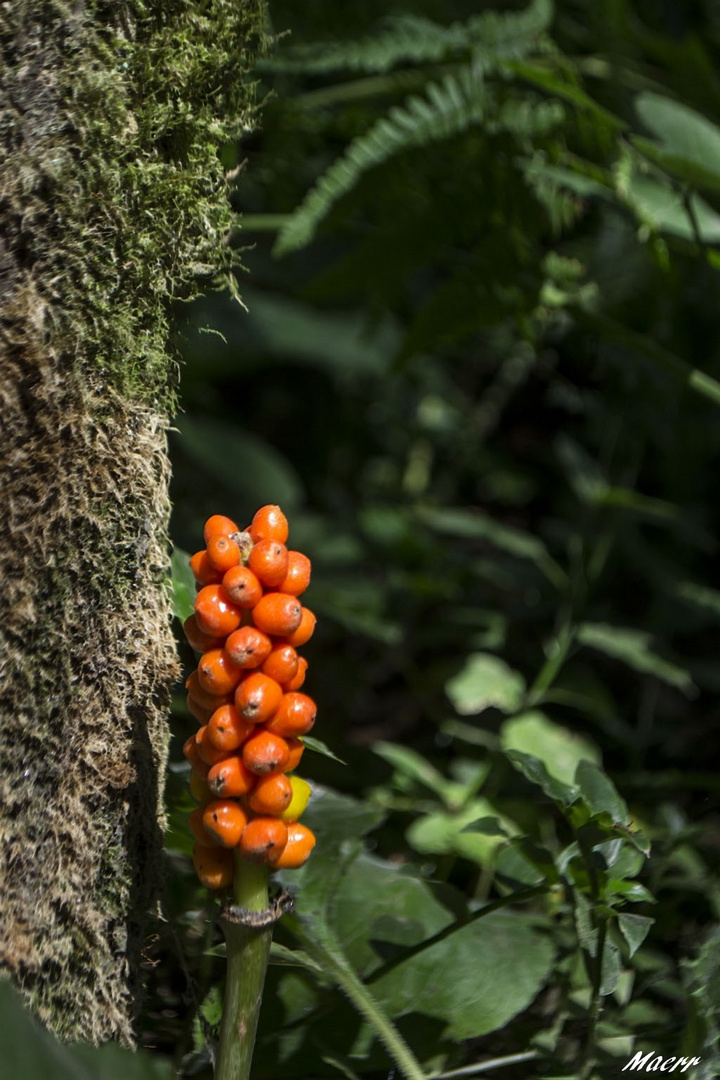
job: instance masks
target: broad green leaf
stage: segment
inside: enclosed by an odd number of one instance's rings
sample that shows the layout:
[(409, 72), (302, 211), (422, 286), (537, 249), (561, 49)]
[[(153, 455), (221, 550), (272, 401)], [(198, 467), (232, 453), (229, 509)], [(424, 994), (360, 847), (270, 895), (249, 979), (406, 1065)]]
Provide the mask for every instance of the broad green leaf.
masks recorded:
[(613, 822), (628, 826), (630, 819), (627, 805), (609, 778), (601, 769), (587, 761), (581, 760), (577, 767), (575, 778), (575, 784), (579, 787), (584, 799), (594, 816), (605, 813), (609, 814)]
[[(381, 944), (396, 945), (394, 956), (400, 960), (403, 948), (417, 946), (453, 923), (448, 900), (420, 878), (399, 873), (396, 866), (364, 854), (349, 868), (338, 893), (333, 922), (337, 934), (350, 961), (370, 981), (373, 994), (392, 1016), (416, 1012), (436, 1017), (449, 1025), (448, 1037), (459, 1039), (499, 1028), (533, 999), (548, 974), (554, 950), (547, 940), (531, 930), (529, 920), (503, 912), (492, 912), (467, 926), (461, 926), (442, 941), (415, 953), (384, 974)], [(496, 983), (496, 964), (503, 963), (504, 973)]]
[(642, 92), (636, 99), (636, 110), (643, 123), (659, 141), (654, 158), (668, 172), (693, 185), (720, 191), (720, 128), (705, 117), (686, 105), (652, 92)]
[(461, 715), (475, 715), (490, 707), (495, 707), (506, 713), (515, 712), (521, 705), (526, 687), (523, 677), (512, 669), (502, 660), (490, 653), (478, 652), (468, 657), (462, 670), (446, 683), (446, 692), (457, 712)]
[(533, 755), (517, 750), (511, 749), (505, 752), (508, 759), (530, 782), (538, 785), (548, 797), (565, 808), (569, 807), (580, 798), (580, 792), (576, 787), (564, 783), (552, 776), (543, 762)]
[(0, 1058), (4, 1075), (13, 1080), (171, 1080), (173, 1071), (168, 1061), (142, 1051), (132, 1052), (114, 1044), (108, 1044), (100, 1047), (63, 1045), (58, 1041), (32, 1017), (7, 979), (0, 979)]
[(555, 724), (542, 712), (534, 710), (506, 720), (499, 731), (503, 750), (519, 750), (531, 755), (543, 762), (551, 776), (567, 784), (573, 784), (577, 765), (582, 760), (600, 763), (600, 752), (590, 741), (566, 728)]
[(194, 612), (194, 601), (196, 593), (194, 576), (189, 565), (190, 554), (175, 546), (171, 558), (171, 572), (173, 607), (173, 613), (182, 623)]
[(268, 443), (238, 426), (213, 418), (194, 414), (181, 416), (176, 422), (183, 451), (201, 465), (214, 480), (223, 485), (250, 508), (271, 502), (282, 505), (286, 510), (293, 510), (303, 499), (303, 485), (292, 464)]
[(655, 920), (649, 917), (633, 914), (619, 913), (618, 918), (619, 928), (629, 947), (629, 955), (632, 957), (645, 939)]
[(453, 913), (442, 903), (424, 880), (412, 873), (400, 873), (398, 866), (364, 852), (350, 866), (339, 888), (330, 918), (334, 930), (348, 958), (356, 969), (366, 977), (383, 966), (384, 960), (375, 943), (382, 940), (405, 946), (416, 946), (453, 922)]
[(503, 834), (469, 830), (468, 826), (484, 818), (495, 818), (508, 835), (517, 833), (517, 828), (509, 819), (497, 815), (492, 805), (486, 799), (474, 799), (457, 813), (439, 811), (418, 818), (411, 824), (406, 833), (407, 842), (418, 852), (437, 855), (450, 854), (458, 855), (483, 865), (488, 861), (493, 851), (503, 843)]
[(601, 623), (584, 623), (577, 626), (576, 639), (582, 644), (620, 660), (638, 672), (650, 674), (680, 690), (688, 696), (694, 692), (695, 687), (689, 674), (677, 665), (653, 652), (650, 646), (652, 635), (645, 631), (608, 625)]
[(441, 942), (422, 951), (372, 984), (378, 1000), (395, 1014), (418, 1013), (443, 1020), (447, 1025), (445, 1037), (456, 1040), (473, 1038), (501, 1028), (532, 1002), (550, 975), (554, 956), (554, 948), (549, 938), (536, 932), (524, 917), (503, 911), (497, 911), (460, 929)]

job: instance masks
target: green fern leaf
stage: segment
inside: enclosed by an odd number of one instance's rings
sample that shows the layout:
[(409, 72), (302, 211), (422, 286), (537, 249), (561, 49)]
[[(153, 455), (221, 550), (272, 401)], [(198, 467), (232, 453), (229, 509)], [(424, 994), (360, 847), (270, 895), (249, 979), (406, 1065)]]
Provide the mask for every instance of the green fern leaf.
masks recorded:
[(485, 91), (474, 69), (466, 68), (457, 75), (447, 75), (441, 84), (430, 84), (426, 89), (426, 98), (411, 96), (402, 107), (395, 107), (371, 128), (351, 142), (344, 155), (323, 174), (279, 234), (274, 250), (279, 255), (301, 248), (311, 241), (319, 224), (337, 201), (354, 187), (362, 174), (406, 149), (424, 146), (450, 137), (483, 120), (485, 108)]
[(384, 72), (399, 64), (433, 63), (472, 53), (487, 64), (503, 60), (514, 60), (525, 56), (536, 47), (541, 36), (549, 28), (553, 15), (553, 0), (534, 0), (526, 10), (518, 13), (487, 12), (472, 17), (465, 23), (456, 22), (447, 28), (422, 17), (407, 16), (386, 20), (386, 28), (376, 35), (356, 41), (333, 43), (316, 43), (289, 48), (265, 63), (265, 67), (278, 71), (316, 75), (335, 71)]

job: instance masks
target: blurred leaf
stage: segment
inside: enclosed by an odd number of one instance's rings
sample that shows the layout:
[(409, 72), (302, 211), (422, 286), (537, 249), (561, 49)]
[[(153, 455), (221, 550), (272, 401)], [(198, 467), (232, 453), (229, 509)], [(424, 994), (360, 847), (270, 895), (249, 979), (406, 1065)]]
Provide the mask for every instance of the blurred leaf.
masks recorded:
[(257, 337), (257, 349), (278, 354), (290, 360), (322, 367), (340, 376), (381, 376), (388, 368), (399, 346), (399, 332), (389, 319), (372, 326), (364, 313), (326, 311), (280, 294), (273, 294), (243, 287), (243, 299), (248, 308), (249, 331)]
[[(653, 178), (634, 173), (628, 180), (625, 194), (627, 201), (641, 220), (648, 223), (653, 229), (691, 241), (695, 241), (695, 232), (681, 195), (666, 184)], [(700, 197), (692, 195), (691, 204), (701, 237), (708, 244), (720, 243), (720, 216)]]
[[(504, 835), (517, 833), (517, 827), (508, 818), (497, 815), (491, 803), (484, 799), (474, 799), (456, 813), (438, 811), (419, 817), (411, 824), (406, 833), (407, 842), (416, 850), (422, 853), (441, 855), (446, 854), (458, 855), (483, 865), (487, 863), (492, 853), (503, 841)], [(477, 820), (494, 817), (506, 832), (499, 834), (468, 830)]]
[(109, 1080), (171, 1080), (173, 1073), (170, 1062), (158, 1057), (152, 1057), (145, 1051), (131, 1051), (110, 1043), (101, 1047), (81, 1046), (68, 1046), (60, 1043), (32, 1017), (7, 979), (0, 979), (0, 1055), (6, 1075), (14, 1080)]
[(672, 593), (680, 599), (698, 606), (720, 617), (720, 590), (714, 589), (689, 580), (675, 582)]
[(385, 589), (378, 583), (370, 581), (331, 579), (327, 576), (314, 579), (313, 588), (312, 609), (318, 614), (333, 619), (352, 634), (357, 633), (390, 645), (398, 643), (402, 637), (402, 631), (399, 625), (389, 617), (385, 609), (387, 594)]
[(619, 913), (618, 918), (619, 928), (629, 947), (629, 955), (632, 957), (645, 939), (655, 920), (645, 916), (623, 913)]
[(175, 546), (171, 556), (171, 571), (173, 606), (173, 613), (182, 623), (194, 612), (194, 602), (196, 593), (195, 584), (195, 579), (189, 564), (190, 554)]
[[(653, 158), (660, 166), (683, 181), (694, 186), (706, 187), (716, 191), (720, 190), (720, 128), (690, 107), (656, 93), (646, 91), (638, 95), (635, 104), (637, 113), (644, 124), (660, 141), (659, 145), (650, 144), (654, 151)], [(648, 145), (644, 139), (640, 146)]]
[(480, 833), (487, 836), (500, 837), (507, 837), (509, 834), (497, 817), (486, 816), (477, 819), (464, 826), (462, 831)]
[(555, 583), (564, 579), (564, 573), (551, 557), (544, 544), (539, 538), (515, 528), (501, 523), (478, 509), (448, 508), (443, 509), (424, 507), (416, 511), (419, 521), (440, 534), (471, 540), (484, 540), (516, 557), (531, 560)]
[(578, 765), (575, 777), (575, 783), (580, 789), (581, 793), (593, 815), (608, 813), (613, 821), (625, 825), (629, 825), (630, 819), (627, 805), (609, 778), (601, 769), (587, 761), (581, 760)]
[(418, 782), (433, 791), (445, 802), (456, 790), (458, 785), (442, 776), (424, 757), (412, 749), (396, 744), (381, 741), (373, 747), (374, 752), (395, 768), (394, 769), (413, 780)]
[(457, 712), (461, 715), (475, 715), (490, 707), (495, 707), (506, 713), (512, 713), (520, 707), (525, 693), (526, 686), (523, 677), (508, 666), (504, 661), (489, 653), (477, 652), (468, 657), (462, 670), (446, 683), (446, 692)]
[(239, 427), (217, 419), (194, 414), (181, 416), (176, 422), (182, 441), (183, 450), (231, 493), (241, 499), (246, 506), (253, 507), (271, 502), (282, 505), (286, 510), (292, 510), (303, 500), (303, 485), (293, 467), (277, 450), (261, 439), (244, 431)]
[(695, 687), (688, 673), (678, 666), (654, 653), (649, 646), (653, 636), (650, 632), (598, 623), (584, 623), (577, 627), (576, 638), (580, 643), (620, 660), (638, 672), (650, 674), (675, 687), (689, 696), (694, 692)]
[(500, 732), (501, 744), (504, 750), (519, 750), (532, 755), (544, 763), (550, 775), (567, 784), (573, 783), (577, 766), (580, 760), (600, 763), (600, 752), (591, 742), (571, 731), (554, 723), (544, 713), (534, 710), (503, 722)]

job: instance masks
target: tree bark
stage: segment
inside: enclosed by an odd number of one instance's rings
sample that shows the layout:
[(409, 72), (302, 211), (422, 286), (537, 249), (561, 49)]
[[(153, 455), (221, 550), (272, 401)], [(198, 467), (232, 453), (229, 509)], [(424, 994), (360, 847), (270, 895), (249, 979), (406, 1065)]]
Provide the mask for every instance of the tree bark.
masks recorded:
[(3, 492), (3, 526), (0, 536), (0, 965), (12, 974), (41, 1018), (65, 1039), (134, 1041), (144, 920), (158, 887), (163, 827), (162, 797), (170, 688), (178, 674), (169, 603), (167, 426), (175, 404), (175, 362), (166, 345), (171, 301), (190, 298), (204, 281), (228, 279), (231, 253), (225, 241), (231, 218), (219, 148), (253, 123), (253, 90), (245, 77), (252, 58), (264, 45), (262, 0), (148, 0), (93, 2), (12, 0), (0, 3), (0, 469)]

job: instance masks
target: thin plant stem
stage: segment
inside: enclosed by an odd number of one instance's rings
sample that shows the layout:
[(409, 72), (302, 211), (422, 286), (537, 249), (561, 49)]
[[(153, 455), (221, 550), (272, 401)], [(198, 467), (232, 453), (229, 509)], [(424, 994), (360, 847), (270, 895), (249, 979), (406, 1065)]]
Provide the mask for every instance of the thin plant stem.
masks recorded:
[[(227, 947), (227, 973), (215, 1080), (249, 1080), (252, 1057), (272, 936), (272, 924), (257, 927), (221, 920)], [(246, 910), (260, 912), (268, 908), (268, 870), (266, 866), (251, 863), (236, 854), (236, 868), (234, 886), (234, 904)]]
[(535, 1050), (528, 1051), (499, 1057), (459, 1068), (431, 1075), (427, 1080), (455, 1080), (455, 1078), (468, 1077), (501, 1067), (528, 1062), (537, 1059), (539, 1055)]
[(407, 1080), (426, 1080), (425, 1074), (411, 1049), (375, 1000), (370, 990), (360, 978), (345, 956), (341, 947), (328, 927), (315, 925), (307, 935), (302, 930), (299, 935), (307, 951), (319, 961), (328, 975), (348, 997), (358, 1011), (370, 1024), (395, 1062), (399, 1070)]

